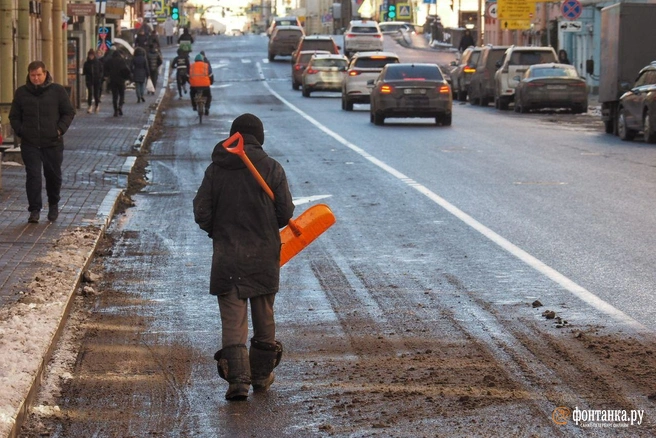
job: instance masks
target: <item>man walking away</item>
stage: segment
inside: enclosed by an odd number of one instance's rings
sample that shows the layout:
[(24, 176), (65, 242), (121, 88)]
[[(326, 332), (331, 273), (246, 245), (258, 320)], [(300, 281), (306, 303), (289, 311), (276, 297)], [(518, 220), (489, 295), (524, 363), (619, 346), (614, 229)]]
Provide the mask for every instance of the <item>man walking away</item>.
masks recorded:
[(30, 223), (38, 223), (42, 206), (42, 169), (45, 179), (49, 208), (47, 218), (52, 222), (58, 219), (62, 174), (63, 151), (64, 147), (63, 137), (75, 117), (75, 110), (64, 87), (55, 83), (42, 61), (33, 61), (28, 66), (27, 83), (16, 90), (10, 111), (9, 118), (13, 131), (21, 140), (21, 155), (26, 169), (26, 188)]
[(112, 92), (112, 99), (114, 111), (114, 117), (121, 116), (123, 115), (122, 108), (125, 96), (126, 80), (130, 80), (131, 72), (126, 62), (118, 50), (115, 51), (113, 51), (112, 56), (105, 66), (105, 74), (109, 79), (109, 86)]
[[(149, 46), (149, 50), (147, 54), (147, 58), (149, 67), (150, 77), (154, 87), (156, 88), (158, 79), (159, 69), (163, 62), (162, 58), (156, 46), (152, 45)], [(154, 95), (154, 92), (150, 93)]]
[(131, 71), (132, 69), (132, 78), (135, 84), (135, 88), (137, 99), (137, 103), (145, 102), (144, 94), (145, 90), (145, 85), (150, 75), (149, 64), (146, 58), (146, 54), (142, 47), (137, 47), (134, 51), (134, 56), (132, 60)]
[[(294, 206), (284, 170), (278, 162), (266, 154), (262, 147), (264, 140), (264, 129), (261, 120), (252, 114), (243, 114), (233, 121), (229, 134), (241, 133), (244, 140), (244, 150), (275, 195), (274, 202), (270, 199), (238, 156), (226, 151), (221, 142), (214, 147), (212, 162), (206, 169), (202, 183), (193, 201), (195, 221), (213, 239), (213, 252), (209, 294), (218, 296), (222, 333), (222, 349), (215, 354), (219, 376), (228, 381), (229, 386), (224, 398), (233, 401), (246, 400), (251, 383), (255, 391), (266, 391), (274, 381), (273, 369), (279, 364), (282, 354), (282, 344), (275, 339), (274, 300), (279, 288), (280, 258), (281, 243), (279, 229), (286, 226), (293, 214)], [(249, 352), (246, 346), (248, 338), (248, 310), (249, 302), (253, 329)]]
[(100, 107), (102, 91), (103, 73), (103, 63), (97, 58), (94, 50), (90, 49), (88, 52), (88, 56), (83, 66), (83, 72), (87, 89), (88, 114), (91, 114), (94, 110), (92, 106), (92, 99), (95, 101), (95, 113), (98, 113)]

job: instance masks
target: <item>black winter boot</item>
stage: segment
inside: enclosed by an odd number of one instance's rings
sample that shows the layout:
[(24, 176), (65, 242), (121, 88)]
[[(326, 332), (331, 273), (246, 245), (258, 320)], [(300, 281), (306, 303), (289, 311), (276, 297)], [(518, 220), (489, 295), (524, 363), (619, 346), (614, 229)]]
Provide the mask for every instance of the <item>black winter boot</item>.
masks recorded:
[(250, 367), (252, 379), (252, 383), (254, 391), (267, 391), (273, 382), (275, 377), (273, 371), (275, 367), (279, 364), (282, 356), (283, 349), (282, 344), (278, 341), (272, 344), (261, 342), (251, 339), (250, 358)]
[(232, 401), (242, 401), (247, 399), (251, 380), (251, 375), (249, 363), (249, 354), (246, 346), (241, 344), (226, 347), (216, 352), (214, 357), (218, 362), (217, 366), (220, 377), (229, 382), (229, 387), (225, 395), (226, 399)]

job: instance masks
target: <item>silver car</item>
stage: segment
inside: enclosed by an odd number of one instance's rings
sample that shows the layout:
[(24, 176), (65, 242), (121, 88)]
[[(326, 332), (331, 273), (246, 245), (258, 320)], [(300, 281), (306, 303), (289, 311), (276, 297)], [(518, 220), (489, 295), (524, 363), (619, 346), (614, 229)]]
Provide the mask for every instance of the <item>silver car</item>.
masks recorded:
[(332, 54), (313, 55), (302, 75), (302, 93), (303, 97), (310, 97), (311, 92), (316, 91), (341, 91), (342, 84), (346, 71), (348, 60), (345, 56)]
[(371, 80), (367, 83), (372, 87), (371, 96), (370, 121), (377, 125), (383, 125), (386, 117), (417, 117), (434, 118), (437, 124), (444, 126), (450, 126), (452, 122), (452, 98), (451, 89), (437, 64), (420, 64), (400, 63), (386, 65), (376, 80)]
[(342, 109), (348, 111), (353, 111), (353, 103), (369, 103), (370, 93), (370, 89), (367, 85), (367, 81), (376, 78), (382, 70), (384, 66), (390, 63), (400, 63), (399, 58), (395, 53), (389, 52), (358, 52), (353, 55), (348, 65), (347, 70), (342, 87)]

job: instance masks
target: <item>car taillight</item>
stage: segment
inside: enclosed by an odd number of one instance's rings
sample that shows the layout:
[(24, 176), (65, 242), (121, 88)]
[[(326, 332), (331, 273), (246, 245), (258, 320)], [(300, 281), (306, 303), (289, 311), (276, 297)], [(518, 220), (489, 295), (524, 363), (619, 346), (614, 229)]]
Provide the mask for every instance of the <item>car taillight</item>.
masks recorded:
[(449, 86), (447, 85), (443, 85), (439, 87), (439, 93), (442, 94), (450, 94), (451, 92), (451, 90)]
[(463, 71), (465, 72), (463, 73), (473, 73), (477, 70), (475, 68), (469, 67), (465, 67)]
[(355, 70), (350, 70), (348, 73), (349, 76), (356, 76), (360, 74), (360, 72)]
[(587, 87), (587, 83), (583, 82), (576, 82), (569, 85), (576, 87)]
[(393, 87), (389, 85), (385, 84), (380, 87), (380, 92), (383, 94), (389, 94), (393, 92)]
[(318, 70), (310, 68), (305, 71), (309, 74), (315, 74), (319, 72)]
[(374, 37), (380, 39), (382, 38), (382, 34), (378, 34), (374, 35)]
[(346, 35), (347, 38), (351, 38), (356, 37), (356, 35), (351, 33), (350, 33)]
[(294, 69), (297, 71), (299, 71), (303, 69), (304, 68), (300, 65), (298, 64), (294, 66)]
[(527, 86), (530, 87), (540, 87), (545, 85), (543, 83), (535, 82), (527, 82)]

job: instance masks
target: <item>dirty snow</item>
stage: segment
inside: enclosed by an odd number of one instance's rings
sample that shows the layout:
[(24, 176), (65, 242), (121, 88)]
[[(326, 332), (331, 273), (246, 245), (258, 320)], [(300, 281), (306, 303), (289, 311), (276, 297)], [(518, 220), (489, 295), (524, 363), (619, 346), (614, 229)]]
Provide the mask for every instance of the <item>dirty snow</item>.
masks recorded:
[(7, 436), (10, 432), (26, 396), (36, 378), (44, 356), (59, 325), (66, 307), (70, 300), (81, 274), (80, 270), (91, 257), (100, 234), (100, 229), (94, 225), (69, 231), (56, 241), (48, 255), (38, 261), (42, 267), (25, 289), (19, 292), (21, 298), (15, 303), (0, 309), (0, 386), (0, 436)]

